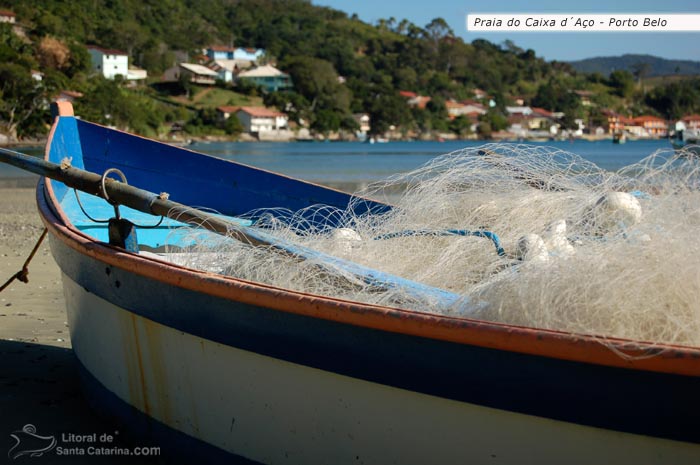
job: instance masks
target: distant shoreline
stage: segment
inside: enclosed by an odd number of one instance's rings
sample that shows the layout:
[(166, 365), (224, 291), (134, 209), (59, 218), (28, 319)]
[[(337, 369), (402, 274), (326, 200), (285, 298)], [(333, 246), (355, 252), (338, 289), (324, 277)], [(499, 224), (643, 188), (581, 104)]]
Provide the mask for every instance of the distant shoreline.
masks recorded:
[[(198, 143), (202, 144), (209, 143), (310, 143), (343, 142), (368, 143), (369, 142), (355, 139), (320, 139), (277, 141), (261, 141), (249, 136), (241, 139), (202, 136), (204, 137), (189, 137), (181, 139), (152, 139), (162, 143), (178, 146), (188, 146)], [(485, 143), (492, 142), (515, 143), (538, 143), (551, 141), (556, 142), (570, 139), (550, 139), (506, 137), (496, 136), (488, 139), (472, 138), (459, 138), (453, 137), (447, 138), (435, 137), (425, 138), (421, 137), (413, 138), (400, 138), (390, 139), (386, 142), (424, 142), (465, 141), (469, 142), (480, 141)], [(1, 148), (15, 149), (30, 148), (40, 150), (46, 145), (47, 139), (33, 139), (4, 144), (0, 144)], [(602, 136), (586, 135), (574, 138), (572, 140), (589, 142), (612, 141), (612, 136), (607, 134)], [(637, 139), (628, 139), (628, 142), (656, 140), (662, 140), (667, 138), (641, 138)]]

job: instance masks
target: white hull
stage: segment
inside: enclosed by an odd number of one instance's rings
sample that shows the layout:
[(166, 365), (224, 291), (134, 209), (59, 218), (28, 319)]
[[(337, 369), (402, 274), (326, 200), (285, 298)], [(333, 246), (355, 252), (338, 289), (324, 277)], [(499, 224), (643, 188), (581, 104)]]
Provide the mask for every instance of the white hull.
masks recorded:
[[(226, 451), (266, 464), (298, 463), (303, 464), (419, 464), (436, 463), (475, 464), (580, 463), (689, 464), (700, 463), (700, 446), (696, 445), (600, 429), (499, 410), (408, 391), (292, 363), (217, 343), (176, 330), (122, 309), (89, 292), (64, 274), (63, 279), (74, 351), (84, 368), (117, 398), (173, 429)], [(167, 443), (162, 448), (167, 454)]]

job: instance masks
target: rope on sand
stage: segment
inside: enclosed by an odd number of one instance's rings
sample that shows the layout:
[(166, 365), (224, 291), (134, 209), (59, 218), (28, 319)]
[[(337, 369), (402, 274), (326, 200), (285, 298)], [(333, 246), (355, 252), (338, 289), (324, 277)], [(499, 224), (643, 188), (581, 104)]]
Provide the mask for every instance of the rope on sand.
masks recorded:
[(18, 280), (24, 283), (28, 283), (28, 275), (29, 273), (28, 266), (31, 261), (39, 248), (45, 237), (48, 229), (44, 228), (42, 233), (28, 257), (24, 263), (22, 269), (16, 273), (7, 281), (0, 288), (0, 292), (4, 291), (14, 280)]

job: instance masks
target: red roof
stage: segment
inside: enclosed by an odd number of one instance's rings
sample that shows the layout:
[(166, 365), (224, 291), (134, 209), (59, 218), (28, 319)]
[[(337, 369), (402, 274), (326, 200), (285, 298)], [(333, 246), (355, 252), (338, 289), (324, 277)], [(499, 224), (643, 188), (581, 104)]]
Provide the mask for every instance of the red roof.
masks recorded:
[(463, 108), (465, 105), (463, 103), (459, 103), (455, 101), (448, 100), (446, 101), (445, 102), (445, 106), (448, 108)]
[(552, 117), (553, 113), (542, 108), (535, 107), (531, 107), (531, 108), (533, 111), (533, 113), (537, 113), (538, 115), (548, 117)]
[(417, 96), (414, 104), (420, 109), (425, 109), (427, 105), (431, 100), (431, 97), (425, 96)]
[(700, 115), (696, 114), (691, 114), (693, 115), (686, 115), (681, 118), (682, 121), (700, 121)]
[(649, 115), (643, 115), (632, 119), (635, 123), (654, 122), (666, 122), (663, 119), (655, 116)]
[(278, 111), (263, 107), (240, 107), (239, 110), (247, 113), (252, 116), (259, 117), (272, 117), (285, 116), (285, 114)]
[(16, 17), (16, 14), (14, 12), (7, 10), (0, 10), (0, 16), (15, 17)]
[(118, 55), (127, 56), (129, 55), (125, 52), (115, 49), (108, 49), (97, 46), (93, 46), (91, 45), (86, 47), (89, 49), (96, 50), (108, 55)]
[(238, 111), (242, 107), (238, 106), (221, 106), (216, 108), (223, 113), (234, 113)]
[(460, 102), (464, 105), (476, 106), (477, 107), (484, 108), (484, 105), (479, 102), (472, 100), (464, 100)]
[(213, 45), (208, 47), (208, 49), (214, 51), (232, 52), (236, 49), (229, 46), (217, 45)]
[(402, 97), (409, 98), (413, 98), (417, 97), (417, 94), (413, 92), (409, 91), (399, 91), (399, 93)]

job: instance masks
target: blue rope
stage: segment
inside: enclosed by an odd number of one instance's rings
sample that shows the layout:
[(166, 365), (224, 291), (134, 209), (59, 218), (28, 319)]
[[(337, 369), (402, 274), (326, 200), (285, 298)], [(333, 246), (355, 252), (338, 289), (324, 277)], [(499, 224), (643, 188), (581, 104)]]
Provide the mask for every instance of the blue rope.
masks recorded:
[(385, 240), (399, 237), (420, 236), (470, 236), (481, 237), (490, 239), (493, 243), (499, 256), (505, 256), (506, 254), (496, 233), (485, 230), (473, 230), (450, 229), (446, 230), (408, 230), (381, 235), (373, 238), (375, 240)]

